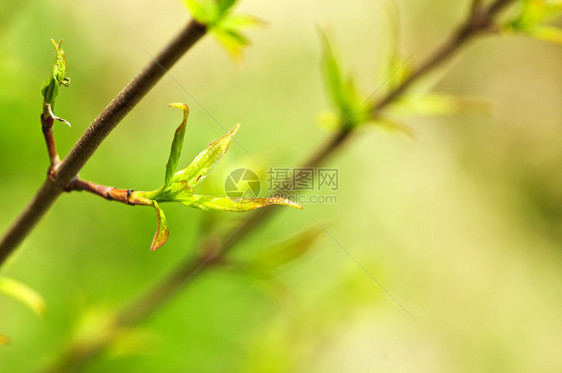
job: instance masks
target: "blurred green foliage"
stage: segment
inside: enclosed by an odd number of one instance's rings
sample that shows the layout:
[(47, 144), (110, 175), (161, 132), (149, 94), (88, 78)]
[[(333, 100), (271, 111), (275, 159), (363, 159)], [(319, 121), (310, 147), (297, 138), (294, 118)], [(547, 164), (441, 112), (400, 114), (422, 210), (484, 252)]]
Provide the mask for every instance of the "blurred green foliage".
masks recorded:
[[(247, 260), (314, 224), (307, 213), (328, 224), (329, 232), (418, 319), (416, 324), (326, 235), (296, 261), (277, 270), (275, 280), (283, 284), (283, 296), (229, 271), (215, 271), (197, 279), (159, 310), (134, 333), (88, 367), (85, 372), (223, 371), (394, 372), (559, 372), (562, 368), (559, 347), (562, 343), (562, 194), (561, 47), (516, 36), (490, 38), (469, 46), (433, 88), (438, 93), (479, 98), (491, 103), (492, 113), (401, 119), (417, 133), (415, 143), (362, 127), (359, 137), (329, 164), (340, 171), (337, 205), (305, 205), (306, 215), (289, 208), (237, 248), (235, 260)], [(108, 138), (81, 173), (83, 178), (110, 185), (148, 189), (161, 174), (171, 133), (160, 128), (176, 121), (178, 114), (165, 109), (167, 102), (186, 101), (191, 109), (182, 164), (194, 158), (201, 146), (225, 133), (215, 120), (227, 127), (242, 121), (244, 128), (228, 155), (234, 159), (219, 165), (204, 187), (220, 191), (231, 166), (275, 149), (270, 166), (293, 167), (326, 137), (326, 130), (314, 125), (317, 113), (332, 106), (322, 83), (320, 43), (316, 27), (328, 28), (362, 92), (373, 92), (383, 60), (377, 57), (390, 41), (387, 7), (383, 1), (246, 1), (235, 10), (267, 20), (268, 28), (250, 31), (254, 46), (248, 49), (243, 67), (234, 66), (209, 39), (203, 40), (171, 72), (173, 79), (165, 77)], [(49, 38), (63, 38), (73, 84), (57, 99), (57, 111), (74, 125), (54, 128), (60, 153), (65, 154), (96, 115), (151, 57), (187, 19), (181, 2), (88, 1), (70, 4), (62, 0), (29, 2), (8, 0), (1, 5), (0, 74), (0, 151), (3, 204), (0, 225), (4, 231), (42, 183), (48, 164), (39, 122), (42, 98), (37, 91), (53, 59)], [(11, 337), (11, 345), (0, 348), (0, 371), (31, 372), (58, 356), (73, 334), (103, 326), (95, 310), (113, 310), (140, 295), (187, 255), (193, 255), (201, 234), (224, 231), (243, 217), (170, 206), (166, 213), (176, 232), (162, 249), (151, 253), (145, 248), (153, 233), (153, 211), (111, 203), (85, 193), (63, 195), (2, 272), (41, 293), (50, 312), (41, 320), (8, 297), (0, 297), (0, 333)], [(417, 51), (411, 61), (416, 66), (466, 14), (470, 2), (396, 0), (402, 25), (400, 39), (402, 51)], [(147, 350), (131, 344), (131, 340), (143, 341)], [(192, 102), (184, 89), (205, 107)]]

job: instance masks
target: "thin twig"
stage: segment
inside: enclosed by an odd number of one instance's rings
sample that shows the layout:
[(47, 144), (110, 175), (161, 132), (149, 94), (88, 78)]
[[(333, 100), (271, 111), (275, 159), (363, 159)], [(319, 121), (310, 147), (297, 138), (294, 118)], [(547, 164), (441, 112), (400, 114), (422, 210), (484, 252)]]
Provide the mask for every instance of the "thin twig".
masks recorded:
[(111, 201), (115, 201), (130, 205), (140, 205), (151, 206), (152, 204), (146, 199), (141, 199), (135, 196), (133, 189), (122, 189), (98, 184), (83, 180), (78, 177), (69, 183), (65, 190), (66, 192), (77, 191), (86, 191), (94, 194)]
[[(102, 142), (117, 125), (181, 57), (188, 50), (207, 32), (205, 26), (191, 20), (151, 62), (112, 100), (91, 124), (69, 153), (67, 157), (54, 168), (50, 168), (49, 176), (33, 199), (7, 231), (0, 242), (0, 266), (29, 233), (63, 191), (74, 178)], [(45, 136), (48, 146), (51, 163), (56, 160), (51, 129)]]
[[(46, 372), (53, 372), (63, 371), (71, 367), (81, 367), (104, 350), (113, 340), (117, 334), (116, 331), (137, 324), (151, 315), (162, 306), (165, 301), (172, 297), (206, 269), (217, 263), (238, 243), (257, 227), (263, 224), (273, 216), (278, 209), (270, 208), (255, 211), (238, 226), (232, 230), (220, 244), (206, 247), (203, 251), (204, 255), (188, 258), (171, 272), (152, 288), (116, 315), (111, 330), (107, 331), (104, 337), (91, 342), (72, 345), (55, 367)], [(458, 29), (456, 33), (406, 80), (402, 84), (382, 98), (375, 104), (372, 113), (373, 118), (378, 118), (381, 114), (382, 110), (394, 102), (414, 83), (429, 72), (446, 61), (463, 47), (467, 41), (481, 34), (492, 26), (495, 15), (503, 8), (515, 0), (498, 0), (482, 12), (472, 14), (467, 22)], [(315, 152), (303, 163), (303, 167), (317, 167), (323, 164), (332, 156), (336, 154), (351, 137), (353, 130), (343, 125), (340, 130), (335, 133)]]

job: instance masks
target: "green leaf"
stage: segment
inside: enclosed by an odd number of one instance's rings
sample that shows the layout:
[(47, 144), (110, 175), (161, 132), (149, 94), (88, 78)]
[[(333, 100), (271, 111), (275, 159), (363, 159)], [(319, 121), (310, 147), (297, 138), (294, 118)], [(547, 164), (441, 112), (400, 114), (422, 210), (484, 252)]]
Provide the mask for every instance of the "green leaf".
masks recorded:
[(190, 197), (178, 200), (185, 205), (203, 210), (225, 211), (236, 212), (250, 211), (261, 207), (273, 205), (286, 205), (302, 209), (302, 206), (292, 201), (282, 197), (260, 198), (233, 198), (218, 196), (195, 195)]
[(42, 317), (46, 312), (46, 306), (44, 301), (40, 294), (28, 286), (16, 280), (6, 277), (0, 277), (0, 292), (8, 295), (26, 305), (38, 315)]
[(41, 87), (41, 93), (43, 97), (43, 101), (48, 104), (53, 104), (54, 100), (56, 97), (58, 93), (58, 86), (59, 86), (55, 79), (51, 76), (46, 80), (43, 83)]
[(220, 14), (219, 6), (216, 0), (183, 0), (183, 2), (190, 12), (195, 20), (210, 27), (219, 21), (221, 13)]
[(157, 212), (158, 224), (157, 230), (153, 239), (151, 247), (151, 252), (161, 247), (167, 240), (169, 236), (169, 230), (165, 216), (163, 210), (161, 210), (157, 202), (153, 200), (153, 206)]
[(524, 31), (522, 31), (532, 37), (549, 42), (554, 42), (562, 45), (562, 30), (555, 27), (545, 25), (536, 26), (531, 28)]
[(407, 95), (402, 97), (387, 109), (388, 114), (399, 115), (433, 116), (456, 115), (470, 113), (474, 113), (489, 114), (490, 108), (486, 102), (477, 99), (461, 97), (455, 97), (443, 94), (432, 93), (423, 95)]
[(236, 124), (228, 133), (211, 144), (197, 156), (187, 168), (175, 174), (172, 180), (174, 182), (185, 181), (189, 187), (193, 187), (203, 181), (214, 169), (227, 150), (235, 133), (236, 133), (240, 125), (241, 124)]
[(167, 106), (179, 108), (183, 110), (183, 119), (181, 123), (177, 128), (175, 132), (168, 161), (166, 166), (165, 179), (165, 185), (168, 186), (169, 185), (176, 170), (180, 157), (185, 135), (187, 119), (189, 114), (189, 109), (187, 105), (183, 103), (172, 103)]
[(234, 6), (237, 0), (218, 0), (218, 4), (219, 12), (222, 14), (224, 14)]
[(556, 0), (521, 0), (521, 9), (517, 17), (507, 22), (500, 27), (506, 31), (514, 31), (526, 33), (531, 33), (531, 30), (540, 25), (539, 24), (546, 21), (550, 18), (560, 15), (562, 12), (562, 1)]
[(221, 28), (234, 30), (236, 31), (240, 31), (244, 28), (248, 28), (252, 27), (261, 26), (265, 24), (265, 22), (253, 16), (247, 15), (230, 14), (222, 19), (219, 24)]
[(378, 118), (371, 122), (374, 125), (382, 128), (389, 132), (393, 132), (403, 134), (411, 138), (415, 138), (415, 133), (413, 129), (409, 126), (399, 122), (392, 120), (388, 118)]
[(242, 51), (245, 46), (249, 45), (249, 40), (243, 35), (239, 32), (233, 29), (224, 28), (219, 26), (212, 29), (211, 34), (226, 50), (232, 58), (236, 61), (240, 61), (242, 58)]
[(50, 39), (54, 47), (56, 52), (56, 56), (53, 65), (53, 71), (52, 76), (56, 79), (57, 83), (62, 84), (66, 79), (67, 66), (67, 62), (65, 54), (61, 46), (63, 40), (60, 40), (58, 45), (54, 39)]
[(211, 30), (211, 35), (224, 47), (234, 60), (239, 61), (242, 59), (242, 52), (244, 47), (250, 45), (250, 42), (242, 32), (244, 28), (259, 26), (263, 24), (263, 22), (255, 17), (243, 15), (229, 15), (225, 16), (218, 22), (214, 26)]
[(322, 230), (317, 227), (313, 227), (277, 245), (271, 247), (260, 252), (250, 264), (249, 269), (268, 273), (284, 265), (296, 260), (309, 251), (320, 235)]
[(51, 76), (44, 81), (41, 88), (41, 93), (43, 96), (45, 104), (53, 104), (58, 92), (58, 86), (61, 85), (68, 86), (70, 82), (70, 78), (66, 77), (67, 67), (67, 62), (65, 54), (61, 46), (62, 40), (57, 44), (54, 39), (50, 39), (55, 49), (56, 53), (53, 65)]
[(365, 120), (366, 114), (368, 111), (368, 107), (363, 105), (352, 78), (345, 78), (340, 65), (326, 35), (321, 33), (324, 46), (323, 61), (324, 74), (332, 100), (339, 111), (342, 120), (342, 124), (346, 126), (352, 127)]

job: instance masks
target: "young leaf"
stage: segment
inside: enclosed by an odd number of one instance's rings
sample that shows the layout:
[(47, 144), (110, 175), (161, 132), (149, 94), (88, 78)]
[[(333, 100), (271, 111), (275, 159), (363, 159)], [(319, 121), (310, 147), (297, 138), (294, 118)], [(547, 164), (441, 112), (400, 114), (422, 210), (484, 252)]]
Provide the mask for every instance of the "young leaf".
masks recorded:
[(155, 201), (153, 201), (153, 206), (157, 213), (158, 221), (158, 225), (151, 247), (151, 252), (161, 247), (167, 240), (169, 236), (169, 231), (166, 219), (163, 210), (160, 209), (158, 203)]
[(486, 102), (472, 98), (460, 97), (455, 97), (443, 94), (433, 93), (422, 95), (406, 95), (389, 107), (387, 112), (393, 115), (437, 116), (452, 115), (456, 115), (468, 113), (475, 113), (488, 114), (490, 110), (489, 106)]
[(190, 12), (195, 20), (210, 27), (215, 24), (219, 20), (220, 16), (219, 6), (216, 0), (183, 0), (183, 2)]
[(248, 211), (262, 207), (276, 204), (279, 205), (286, 205), (302, 209), (302, 206), (292, 201), (282, 197), (260, 198), (233, 198), (217, 196), (194, 195), (187, 198), (177, 199), (182, 203), (188, 206), (204, 210), (239, 212)]
[(262, 21), (254, 17), (242, 15), (232, 15), (228, 14), (215, 24), (211, 31), (211, 35), (225, 48), (232, 58), (239, 62), (242, 58), (242, 49), (250, 44), (250, 42), (242, 32), (244, 28), (257, 26), (263, 24)]
[(372, 125), (378, 126), (390, 132), (395, 132), (403, 134), (413, 139), (415, 137), (415, 133), (413, 129), (409, 126), (399, 122), (392, 120), (388, 118), (378, 118), (370, 123), (374, 124)]
[(192, 187), (198, 184), (202, 181), (213, 171), (217, 164), (226, 152), (234, 135), (237, 131), (240, 125), (241, 124), (237, 124), (225, 135), (209, 145), (206, 149), (201, 152), (187, 168), (175, 174), (172, 180), (174, 182), (185, 181), (188, 186)]
[(218, 7), (221, 14), (225, 14), (228, 10), (234, 6), (237, 0), (218, 0)]
[(309, 251), (318, 238), (322, 230), (317, 227), (313, 227), (287, 240), (260, 252), (250, 264), (250, 269), (259, 271), (269, 273), (281, 266), (296, 260)]
[(58, 93), (58, 86), (61, 85), (67, 86), (70, 82), (70, 78), (66, 77), (67, 67), (67, 62), (65, 54), (61, 46), (62, 40), (57, 44), (54, 39), (50, 39), (55, 49), (56, 53), (51, 74), (50, 77), (46, 79), (42, 85), (41, 90), (45, 103), (52, 105)]
[(247, 38), (239, 32), (233, 29), (224, 28), (219, 26), (212, 29), (211, 32), (212, 36), (221, 44), (235, 61), (241, 61), (242, 57), (242, 51), (245, 46), (249, 45), (249, 42)]
[(527, 34), (532, 37), (549, 42), (553, 42), (555, 43), (562, 44), (562, 29), (550, 26), (544, 25), (539, 25), (541, 26), (536, 26), (524, 31)]
[(165, 178), (165, 185), (168, 186), (169, 185), (176, 170), (178, 162), (180, 157), (185, 135), (187, 119), (189, 114), (189, 109), (187, 105), (183, 103), (172, 103), (167, 106), (179, 108), (183, 110), (183, 119), (181, 123), (176, 130), (174, 136), (169, 157), (166, 167)]
[(521, 10), (517, 17), (506, 23), (501, 27), (503, 31), (512, 32), (520, 32), (536, 38), (557, 43), (561, 43), (562, 37), (562, 30), (542, 24), (547, 20), (562, 13), (562, 1), (556, 0), (522, 0)]
[(59, 84), (66, 84), (67, 60), (64, 52), (61, 46), (63, 40), (60, 40), (58, 45), (54, 39), (50, 39), (54, 47), (56, 52), (56, 56), (53, 65), (53, 76)]
[(326, 35), (321, 33), (324, 46), (323, 59), (324, 74), (332, 100), (338, 109), (342, 125), (352, 127), (358, 124), (366, 119), (368, 110), (367, 105), (362, 105), (362, 101), (355, 86), (353, 79), (344, 77), (342, 69), (338, 61)]
[(26, 305), (38, 315), (40, 316), (44, 316), (46, 312), (46, 305), (41, 295), (27, 285), (13, 279), (5, 277), (0, 277), (0, 292), (8, 295)]

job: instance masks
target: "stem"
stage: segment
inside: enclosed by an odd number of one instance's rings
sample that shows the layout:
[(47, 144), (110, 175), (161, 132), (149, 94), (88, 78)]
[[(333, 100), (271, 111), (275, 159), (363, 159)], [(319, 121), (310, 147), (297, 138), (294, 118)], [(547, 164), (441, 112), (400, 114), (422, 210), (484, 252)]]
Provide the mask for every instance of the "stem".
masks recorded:
[[(206, 27), (194, 21), (190, 21), (146, 67), (112, 100), (91, 124), (66, 157), (56, 168), (56, 172), (47, 179), (32, 200), (5, 234), (0, 241), (0, 266), (30, 232), (62, 192), (74, 178), (102, 142), (117, 125), (180, 58), (187, 51), (206, 34)], [(54, 146), (51, 129), (45, 136), (51, 160), (55, 159), (51, 153)]]
[[(238, 243), (256, 228), (270, 219), (279, 210), (272, 208), (256, 210), (238, 226), (229, 233), (222, 243), (204, 247), (204, 255), (188, 258), (152, 288), (118, 314), (113, 327), (117, 330), (131, 326), (144, 320), (160, 308), (164, 302), (172, 297), (206, 269), (218, 262)], [(378, 101), (372, 113), (373, 118), (379, 117), (382, 110), (398, 99), (413, 83), (433, 69), (442, 64), (463, 47), (467, 41), (487, 30), (492, 26), (495, 15), (506, 6), (516, 0), (498, 0), (482, 11), (471, 13), (468, 21), (458, 29), (456, 33), (406, 80), (399, 86)], [(101, 341), (98, 339), (88, 345), (79, 344), (79, 351), (81, 355), (77, 355), (77, 344), (71, 346), (56, 367), (62, 367), (61, 371), (70, 366), (64, 363), (71, 363), (75, 366), (82, 366), (103, 351), (106, 346), (112, 342), (116, 333), (107, 333), (105, 340)], [(342, 125), (340, 130), (335, 133), (315, 152), (304, 162), (302, 167), (317, 167), (321, 165), (338, 152), (350, 138), (353, 133), (353, 129)], [(51, 372), (59, 370), (47, 370)]]
[(57, 151), (54, 137), (52, 127), (53, 127), (54, 119), (51, 114), (51, 110), (49, 104), (43, 103), (43, 111), (41, 117), (42, 131), (45, 139), (46, 145), (48, 151), (50, 163), (49, 176), (53, 176), (51, 174), (54, 170), (55, 166), (60, 163), (60, 159)]
[(149, 206), (153, 205), (149, 199), (139, 197), (137, 193), (135, 193), (133, 189), (120, 189), (83, 180), (77, 177), (70, 183), (68, 185), (65, 191), (69, 192), (72, 191), (86, 191), (97, 195), (111, 201), (117, 201), (129, 205), (145, 205)]

